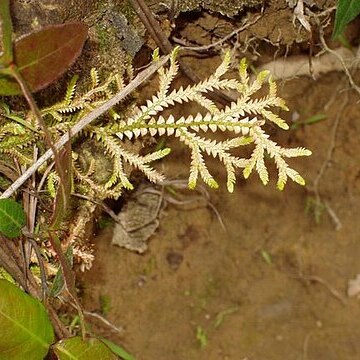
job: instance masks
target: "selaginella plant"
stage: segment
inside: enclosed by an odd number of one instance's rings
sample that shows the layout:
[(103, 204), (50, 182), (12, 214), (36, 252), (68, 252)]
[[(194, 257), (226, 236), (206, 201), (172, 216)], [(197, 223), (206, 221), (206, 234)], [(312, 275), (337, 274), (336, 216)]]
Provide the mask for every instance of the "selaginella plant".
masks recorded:
[[(264, 186), (269, 182), (269, 176), (265, 161), (267, 155), (275, 162), (278, 172), (277, 188), (283, 190), (288, 178), (304, 186), (304, 179), (285, 162), (287, 158), (311, 155), (310, 151), (304, 148), (284, 148), (271, 139), (264, 127), (268, 121), (285, 130), (289, 128), (286, 122), (273, 111), (278, 109), (287, 110), (284, 100), (277, 96), (277, 87), (268, 71), (261, 71), (252, 82), (248, 74), (246, 60), (240, 60), (238, 79), (224, 77), (230, 67), (230, 52), (225, 53), (222, 62), (212, 75), (199, 83), (175, 89), (171, 86), (178, 72), (178, 65), (176, 59), (178, 48), (172, 52), (169, 66), (158, 69), (159, 85), (158, 91), (140, 107), (123, 102), (94, 124), (87, 126), (80, 136), (75, 137), (72, 152), (73, 191), (100, 200), (111, 197), (118, 198), (124, 189), (133, 189), (125, 163), (141, 171), (151, 182), (160, 183), (164, 180), (164, 176), (149, 164), (170, 154), (170, 149), (166, 148), (143, 154), (131, 150), (127, 142), (144, 137), (174, 137), (187, 146), (190, 152), (189, 188), (194, 189), (199, 179), (212, 188), (217, 188), (218, 184), (207, 166), (206, 157), (213, 157), (223, 164), (227, 177), (227, 189), (232, 193), (236, 182), (236, 171), (240, 169), (244, 177), (248, 178), (253, 171), (257, 172)], [(102, 105), (124, 86), (122, 77), (118, 75), (111, 75), (101, 84), (97, 71), (91, 70), (91, 87), (81, 95), (76, 91), (77, 76), (70, 81), (65, 97), (62, 101), (40, 111), (54, 139), (58, 138), (66, 132), (82, 117), (95, 108)], [(12, 112), (5, 106), (0, 121), (0, 153), (2, 159), (26, 165), (32, 162), (32, 150), (35, 143), (41, 149), (44, 135), (35, 119), (30, 113), (26, 115)], [(95, 208), (85, 201), (74, 218), (67, 244), (71, 243), (75, 249), (77, 240), (82, 236), (89, 213)], [(238, 98), (227, 106), (221, 108), (207, 96), (214, 90), (237, 92)], [(195, 102), (204, 110), (192, 115), (175, 117), (174, 106)], [(88, 156), (83, 155), (86, 144), (93, 144), (91, 148), (104, 153), (107, 166), (105, 171), (98, 156), (93, 153)], [(48, 191), (54, 196), (58, 178), (56, 172), (48, 172)], [(238, 148), (253, 146), (250, 157), (240, 157)], [(89, 267), (91, 262), (84, 249), (78, 253)], [(211, 133), (223, 133), (223, 140), (211, 137)], [(263, 86), (267, 85), (266, 96), (258, 96), (260, 90), (264, 91)], [(154, 61), (158, 61), (158, 53), (154, 52)], [(99, 172), (104, 175), (100, 179)]]

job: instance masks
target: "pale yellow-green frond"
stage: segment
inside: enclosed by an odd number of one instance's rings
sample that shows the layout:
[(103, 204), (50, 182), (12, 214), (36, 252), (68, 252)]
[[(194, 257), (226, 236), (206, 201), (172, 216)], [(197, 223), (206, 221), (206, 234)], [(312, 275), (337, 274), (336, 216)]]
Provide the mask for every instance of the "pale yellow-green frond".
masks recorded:
[(76, 90), (77, 82), (79, 77), (80, 76), (76, 75), (74, 76), (73, 76), (69, 83), (67, 87), (66, 93), (63, 101), (64, 105), (69, 105), (73, 99)]
[[(123, 159), (135, 168), (139, 169), (151, 182), (158, 183), (164, 181), (164, 176), (148, 165), (149, 161), (149, 157), (145, 158), (137, 154), (132, 153), (120, 147), (119, 146), (119, 151)], [(167, 151), (162, 152), (157, 152), (157, 156), (161, 157), (166, 156)]]
[(160, 52), (159, 48), (155, 48), (152, 53), (152, 60), (153, 62), (161, 60), (160, 59)]
[(305, 156), (309, 156), (313, 153), (311, 151), (307, 149), (302, 147), (297, 147), (299, 148), (281, 148), (281, 149), (280, 153), (284, 156), (289, 158), (296, 157)]
[(277, 95), (277, 85), (275, 81), (273, 79), (271, 75), (270, 74), (268, 80), (269, 88), (269, 92), (268, 96), (271, 97), (276, 97)]
[(231, 55), (230, 51), (226, 51), (224, 55), (223, 59), (221, 63), (218, 67), (214, 73), (214, 77), (218, 79), (226, 73), (229, 69), (231, 61)]
[[(87, 188), (88, 192), (101, 198), (119, 196), (122, 188), (133, 189), (129, 179), (130, 171), (124, 169), (126, 163), (139, 170), (151, 181), (160, 182), (165, 178), (149, 164), (161, 159), (171, 151), (167, 148), (142, 155), (124, 149), (123, 142), (126, 138), (132, 142), (145, 136), (173, 136), (189, 148), (191, 158), (190, 163), (189, 186), (194, 188), (199, 177), (212, 188), (219, 186), (209, 171), (207, 163), (209, 155), (222, 164), (226, 172), (228, 190), (233, 192), (236, 181), (236, 172), (242, 169), (244, 177), (248, 178), (252, 171), (257, 172), (262, 182), (267, 185), (269, 176), (265, 161), (267, 153), (278, 167), (278, 188), (282, 190), (288, 178), (298, 183), (303, 184), (303, 178), (285, 162), (285, 158), (311, 155), (309, 150), (302, 148), (289, 149), (283, 148), (273, 141), (263, 128), (267, 119), (285, 130), (288, 126), (278, 113), (278, 109), (287, 110), (284, 100), (277, 95), (277, 85), (266, 70), (259, 73), (254, 80), (250, 80), (246, 59), (240, 61), (238, 79), (224, 78), (230, 67), (230, 52), (226, 52), (221, 63), (210, 77), (195, 84), (184, 87), (174, 88), (173, 81), (180, 70), (176, 59), (178, 48), (171, 54), (169, 64), (160, 68), (158, 91), (141, 105), (129, 105), (125, 102), (112, 109), (95, 125), (88, 126), (77, 139), (85, 142), (88, 138), (101, 144), (111, 167), (109, 177), (100, 184), (95, 181), (97, 169), (95, 160), (85, 170), (74, 164), (76, 186), (83, 191)], [(118, 74), (108, 76), (103, 82), (94, 68), (90, 73), (91, 83), (83, 94), (78, 94), (76, 88), (76, 77), (70, 81), (63, 101), (42, 110), (42, 114), (49, 124), (49, 129), (54, 138), (58, 138), (82, 117), (95, 108), (99, 107), (112, 97), (115, 92), (124, 87), (123, 78)], [(18, 152), (17, 157), (30, 155), (20, 147), (26, 149), (44, 136), (37, 126), (32, 138), (25, 139), (27, 132), (16, 123), (0, 128), (0, 152)], [(214, 90), (240, 92), (237, 100), (224, 107), (220, 107), (207, 95)], [(200, 113), (175, 118), (173, 110), (174, 106), (187, 106), (192, 101), (202, 106)], [(246, 144), (254, 147), (249, 157), (238, 155)], [(153, 61), (159, 60), (159, 52), (154, 50)], [(260, 89), (268, 92), (263, 95), (258, 95)], [(220, 132), (223, 140), (219, 139)], [(35, 123), (33, 118), (31, 124)]]
[(158, 71), (160, 79), (159, 80), (159, 90), (157, 96), (159, 98), (160, 98), (164, 97), (167, 93), (169, 88), (171, 84), (178, 72), (179, 66), (176, 59), (176, 52), (174, 51), (170, 58), (170, 65), (168, 69), (164, 70), (163, 66)]
[(261, 146), (257, 148), (260, 150), (256, 158), (256, 170), (261, 180), (264, 185), (268, 185), (267, 184), (269, 180), (269, 175), (267, 169), (265, 165), (264, 158), (264, 150)]
[(247, 72), (248, 67), (246, 58), (242, 58), (240, 61), (239, 66), (239, 75), (241, 83), (241, 87), (239, 88), (239, 92), (242, 92), (240, 93), (247, 91), (249, 82), (248, 70)]
[(227, 174), (227, 188), (230, 193), (234, 192), (234, 188), (236, 181), (235, 169), (232, 163), (230, 162), (225, 162), (225, 166)]
[(191, 160), (192, 159), (190, 166), (189, 188), (194, 189), (197, 183), (198, 173), (200, 175), (205, 184), (212, 188), (216, 188), (220, 187), (208, 170), (205, 164), (202, 154), (196, 146), (192, 146)]
[(56, 197), (57, 189), (59, 181), (59, 178), (55, 171), (53, 171), (49, 173), (47, 177), (47, 189), (51, 197), (54, 198)]
[(91, 83), (91, 89), (98, 87), (100, 82), (98, 72), (96, 68), (92, 68), (90, 71)]
[(268, 120), (272, 122), (281, 128), (285, 130), (288, 130), (289, 128), (288, 124), (282, 118), (275, 114), (270, 111), (266, 110), (262, 110), (261, 113), (262, 116)]
[(265, 79), (267, 78), (270, 73), (268, 70), (263, 70), (257, 74), (256, 78), (249, 87), (248, 91), (247, 92), (248, 95), (252, 95), (259, 91), (264, 83)]
[(197, 94), (193, 96), (193, 101), (195, 101), (200, 105), (209, 111), (210, 113), (214, 113), (219, 111), (218, 107), (216, 105), (213, 101), (208, 98), (204, 96), (200, 93)]

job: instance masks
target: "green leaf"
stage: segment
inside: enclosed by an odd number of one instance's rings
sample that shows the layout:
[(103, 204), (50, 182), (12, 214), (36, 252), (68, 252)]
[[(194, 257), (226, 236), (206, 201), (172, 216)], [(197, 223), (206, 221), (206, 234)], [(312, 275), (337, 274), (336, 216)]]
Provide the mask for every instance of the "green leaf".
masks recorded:
[[(44, 88), (59, 78), (76, 59), (80, 54), (84, 43), (87, 37), (88, 26), (80, 22), (64, 24), (48, 26), (36, 32), (34, 32), (16, 41), (14, 48), (14, 62), (28, 85), (30, 90), (34, 92)], [(18, 84), (9, 74), (6, 68), (1, 70), (2, 76), (0, 79), (0, 95), (14, 95), (21, 94), (21, 90)]]
[(15, 280), (13, 278), (4, 268), (0, 266), (0, 279), (6, 280), (13, 284), (16, 284)]
[[(60, 266), (54, 278), (52, 286), (50, 290), (49, 295), (53, 297), (57, 297), (63, 290), (65, 286), (65, 281), (62, 270), (61, 266)], [(72, 269), (73, 263), (73, 250), (72, 246), (69, 246), (66, 251), (65, 256), (68, 262), (69, 262), (69, 265)]]
[(291, 130), (295, 130), (299, 128), (300, 126), (305, 125), (310, 125), (315, 124), (322, 121), (327, 119), (327, 115), (323, 114), (316, 114), (302, 121), (298, 121), (292, 124), (290, 128)]
[(111, 351), (103, 342), (98, 339), (92, 338), (83, 341), (81, 337), (74, 337), (59, 341), (54, 346), (54, 350), (59, 360), (115, 360), (118, 358)]
[(336, 12), (334, 29), (332, 37), (335, 38), (339, 36), (344, 30), (347, 24), (360, 14), (360, 0), (338, 0), (337, 4), (337, 8)]
[(23, 210), (21, 205), (15, 201), (11, 199), (0, 199), (0, 232), (9, 238), (14, 238), (21, 235), (21, 230), (24, 225), (26, 221), (25, 214)]
[(117, 345), (111, 341), (102, 337), (101, 336), (101, 341), (105, 343), (112, 351), (114, 353), (118, 355), (123, 360), (135, 360), (135, 359), (132, 355), (127, 352), (121, 347)]
[(5, 280), (0, 280), (0, 327), (1, 331), (0, 342), (0, 360), (42, 360), (48, 352), (49, 346), (54, 340), (54, 336), (53, 329), (44, 306), (37, 300), (25, 293), (16, 286)]
[(0, 3), (0, 66), (6, 66), (11, 63), (13, 59), (12, 38), (12, 23), (9, 8), (9, 0), (1, 0)]
[(272, 265), (273, 261), (272, 263), (272, 258), (271, 256), (266, 250), (262, 249), (261, 251), (261, 255), (264, 260), (268, 265)]

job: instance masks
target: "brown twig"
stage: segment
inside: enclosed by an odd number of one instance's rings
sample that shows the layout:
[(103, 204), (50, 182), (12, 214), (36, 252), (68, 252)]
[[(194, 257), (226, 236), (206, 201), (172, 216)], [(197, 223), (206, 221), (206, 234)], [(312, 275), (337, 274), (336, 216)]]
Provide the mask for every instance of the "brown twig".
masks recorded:
[(85, 316), (95, 318), (99, 320), (103, 323), (108, 327), (114, 331), (118, 333), (121, 333), (125, 330), (123, 329), (125, 328), (116, 326), (113, 324), (108, 320), (99, 314), (94, 312), (84, 311), (84, 314)]
[(46, 284), (47, 278), (47, 276), (43, 260), (40, 249), (37, 243), (34, 239), (28, 238), (28, 241), (31, 249), (34, 249), (34, 251), (36, 255), (38, 264), (40, 268), (41, 286), (42, 290), (42, 294), (41, 299), (44, 300), (47, 293), (48, 293), (47, 282)]
[[(253, 21), (249, 22), (247, 22), (242, 26), (241, 27), (236, 29), (216, 42), (207, 45), (199, 46), (182, 46), (182, 49), (187, 50), (189, 50), (199, 52), (207, 51), (213, 48), (223, 44), (226, 41), (230, 39), (234, 36), (240, 33), (256, 23), (263, 15), (263, 14), (256, 16)], [(184, 42), (180, 39), (173, 37), (174, 42), (184, 45)]]
[[(143, 0), (129, 0), (135, 11), (154, 40), (164, 54), (170, 54), (173, 48), (167, 37), (162, 33), (160, 25), (153, 15), (151, 11)], [(225, 105), (232, 102), (236, 101), (236, 97), (218, 90), (213, 91), (215, 92), (209, 94), (214, 100), (219, 102)], [(178, 60), (180, 69), (186, 77), (188, 77), (192, 82), (196, 83), (200, 81), (200, 79), (196, 73), (180, 59)]]
[(26, 284), (25, 281), (22, 266), (22, 260), (20, 264), (17, 263), (13, 256), (14, 255), (12, 251), (9, 247), (8, 244), (9, 246), (10, 241), (1, 236), (0, 237), (0, 266), (1, 266), (13, 277), (15, 281), (21, 284), (24, 284), (24, 289)]
[(319, 37), (324, 50), (328, 52), (338, 59), (340, 62), (351, 86), (360, 96), (360, 86), (358, 86), (355, 82), (347, 65), (343, 57), (337, 53), (337, 52), (332, 49), (329, 48), (325, 40), (324, 35), (324, 31), (318, 19), (316, 18), (315, 18), (318, 23), (319, 29)]
[(316, 275), (307, 275), (299, 274), (301, 275), (289, 276), (295, 279), (320, 283), (322, 285), (339, 301), (340, 301), (344, 306), (348, 304), (341, 294), (326, 281), (322, 278)]
[(102, 207), (105, 212), (117, 223), (121, 225), (123, 225), (122, 224), (119, 218), (113, 210), (109, 207), (102, 201), (92, 198), (88, 196), (76, 193), (71, 193), (71, 195), (81, 199), (86, 200)]
[(84, 317), (82, 308), (76, 293), (75, 280), (75, 275), (72, 271), (71, 267), (67, 258), (62, 250), (61, 242), (60, 241), (56, 234), (48, 233), (50, 242), (58, 258), (58, 261), (60, 265), (64, 281), (65, 287), (70, 298), (76, 306), (78, 313), (81, 330), (82, 338), (85, 339), (86, 334), (86, 330)]
[(303, 345), (303, 360), (308, 360), (308, 351), (310, 336), (311, 338), (311, 333), (307, 333), (309, 334), (306, 334)]
[[(34, 116), (41, 128), (45, 136), (45, 140), (48, 146), (52, 152), (54, 157), (56, 170), (60, 178), (61, 179), (65, 179), (65, 169), (63, 169), (57, 149), (55, 146), (50, 133), (43, 119), (40, 111), (36, 103), (28, 86), (26, 81), (21, 74), (18, 68), (15, 64), (11, 64), (9, 68), (10, 73), (18, 83), (24, 96), (27, 101)], [(66, 203), (66, 190), (64, 186), (62, 181), (60, 181), (60, 189), (63, 199), (65, 205)]]
[[(336, 140), (340, 123), (343, 113), (344, 109), (348, 103), (349, 99), (347, 92), (344, 99), (340, 106), (337, 110), (337, 114), (331, 131), (330, 144), (327, 151), (327, 155), (325, 160), (322, 164), (318, 173), (313, 182), (313, 186), (309, 189), (312, 190), (315, 196), (316, 204), (318, 205), (322, 204), (322, 201), (319, 188), (320, 181), (324, 175), (332, 160), (333, 154), (335, 150), (336, 144)], [(325, 205), (329, 215), (333, 221), (335, 225), (335, 230), (340, 230), (342, 227), (341, 223), (339, 219), (329, 205)]]
[[(124, 330), (124, 329), (121, 325), (120, 327), (116, 326), (113, 324), (108, 320), (99, 314), (95, 312), (92, 312), (84, 310), (83, 313), (85, 316), (95, 318), (99, 320), (107, 326), (114, 331), (118, 333), (122, 333)], [(77, 309), (76, 305), (73, 302), (69, 301), (61, 296), (59, 296), (59, 298), (62, 302), (70, 304), (74, 309)]]

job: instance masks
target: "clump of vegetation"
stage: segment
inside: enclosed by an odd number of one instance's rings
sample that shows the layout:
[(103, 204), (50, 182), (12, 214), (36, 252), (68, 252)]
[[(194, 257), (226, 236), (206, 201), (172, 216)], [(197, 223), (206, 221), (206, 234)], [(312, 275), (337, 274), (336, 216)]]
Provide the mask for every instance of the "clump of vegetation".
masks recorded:
[[(34, 75), (42, 67), (54, 60), (54, 52), (59, 53), (64, 47), (49, 50), (49, 41), (59, 34), (60, 27), (51, 27), (30, 37), (29, 44), (20, 39), (13, 57), (10, 17), (6, 0), (0, 7), (4, 54), (0, 58), (0, 84), (3, 95), (25, 94), (31, 108), (30, 112), (14, 111), (4, 102), (0, 116), (0, 178), (3, 189), (23, 171), (32, 167), (35, 160), (48, 153), (43, 143), (53, 152), (55, 162), (49, 158), (33, 169), (31, 182), (23, 206), (10, 199), (0, 199), (0, 229), (1, 235), (0, 263), (17, 282), (25, 288), (20, 265), (10, 261), (4, 249), (15, 245), (9, 242), (10, 238), (21, 238), (33, 247), (37, 255), (32, 261), (38, 267), (29, 281), (30, 293), (35, 297), (41, 298), (41, 291), (35, 286), (40, 279), (48, 296), (57, 296), (63, 291), (67, 291), (72, 302), (78, 310), (82, 334), (86, 334), (81, 308), (77, 300), (72, 269), (73, 261), (83, 269), (90, 268), (93, 260), (92, 249), (83, 240), (85, 229), (95, 208), (94, 202), (110, 198), (118, 199), (125, 189), (134, 189), (130, 175), (132, 168), (139, 170), (151, 182), (160, 183), (166, 178), (152, 164), (171, 153), (171, 148), (162, 148), (145, 154), (132, 147), (132, 141), (147, 137), (174, 137), (187, 147), (190, 152), (188, 186), (192, 190), (200, 180), (213, 189), (219, 186), (208, 165), (207, 158), (212, 157), (221, 163), (227, 176), (226, 186), (229, 192), (234, 192), (238, 171), (246, 178), (255, 171), (265, 186), (269, 181), (269, 174), (265, 161), (267, 156), (273, 160), (277, 169), (277, 189), (282, 190), (289, 178), (300, 185), (306, 184), (302, 176), (287, 164), (287, 158), (311, 155), (310, 151), (301, 147), (287, 149), (279, 145), (267, 133), (266, 126), (269, 122), (284, 130), (289, 128), (285, 121), (277, 114), (277, 110), (287, 110), (284, 100), (277, 95), (277, 87), (268, 71), (261, 71), (254, 80), (250, 80), (245, 59), (239, 63), (238, 78), (226, 78), (231, 61), (229, 52), (225, 53), (221, 63), (207, 79), (187, 87), (173, 88), (173, 82), (178, 73), (177, 48), (170, 54), (168, 67), (156, 50), (152, 58), (157, 69), (159, 86), (157, 92), (142, 105), (137, 106), (127, 101), (114, 101), (118, 94), (128, 88), (120, 74), (112, 74), (102, 81), (95, 69), (91, 70), (88, 89), (77, 91), (78, 77), (72, 77), (63, 100), (45, 108), (38, 109), (31, 93), (54, 81), (65, 70), (60, 65), (52, 78), (45, 77), (40, 80)], [(5, 280), (1, 280), (0, 285), (6, 317), (13, 319), (16, 325), (24, 322), (24, 314), (18, 312), (19, 307), (35, 314), (23, 327), (29, 339), (28, 353), (38, 351), (39, 357), (46, 355), (54, 341), (54, 331), (59, 338), (68, 336), (51, 307), (47, 309), (51, 316), (51, 324), (44, 308), (39, 301), (26, 295)], [(73, 338), (53, 345), (53, 350), (60, 358), (65, 354), (75, 354), (79, 351), (98, 351), (103, 358), (113, 358), (111, 352), (99, 341), (90, 342), (80, 338)], [(215, 90), (236, 93), (236, 100), (221, 108), (208, 95)], [(195, 102), (201, 110), (193, 115), (175, 117), (174, 107)], [(77, 24), (72, 31), (81, 29), (81, 34), (68, 59), (68, 65), (76, 58), (86, 37), (86, 27)], [(0, 340), (0, 348), (14, 349), (19, 344), (19, 336)], [(197, 335), (201, 346), (206, 346), (206, 335), (199, 327)], [(89, 115), (92, 119), (80, 131), (78, 125)], [(42, 337), (35, 336), (42, 322), (46, 324)], [(44, 55), (37, 57), (38, 51), (31, 53), (35, 41)], [(75, 195), (83, 199), (70, 206), (70, 195)], [(249, 157), (241, 154), (244, 147), (252, 148)], [(124, 351), (110, 347), (121, 356), (130, 359)], [(0, 317), (1, 328), (13, 326)], [(46, 274), (44, 263), (52, 270), (51, 277)], [(14, 326), (9, 333), (19, 332), (19, 326)], [(65, 135), (69, 140), (58, 146)], [(11, 302), (12, 295), (18, 299), (19, 303)], [(3, 197), (10, 197), (7, 189)], [(49, 210), (52, 201), (55, 205)], [(65, 26), (60, 29), (70, 30)]]
[[(125, 163), (141, 171), (151, 182), (161, 183), (165, 177), (149, 164), (170, 154), (170, 148), (161, 149), (144, 155), (131, 151), (124, 141), (138, 139), (145, 136), (173, 136), (189, 148), (191, 160), (188, 186), (194, 189), (200, 177), (209, 187), (218, 188), (218, 183), (211, 174), (206, 162), (206, 155), (221, 161), (227, 174), (227, 189), (232, 192), (236, 183), (236, 170), (241, 169), (244, 177), (248, 178), (253, 171), (257, 172), (264, 185), (268, 184), (269, 176), (265, 163), (266, 153), (273, 159), (278, 170), (277, 186), (281, 191), (289, 178), (302, 185), (306, 182), (296, 171), (287, 165), (286, 158), (311, 155), (310, 151), (303, 148), (286, 149), (270, 139), (264, 128), (266, 121), (270, 121), (285, 130), (289, 128), (285, 121), (273, 112), (274, 107), (287, 110), (284, 100), (277, 96), (277, 88), (268, 71), (263, 71), (251, 82), (248, 75), (246, 61), (242, 60), (239, 66), (239, 79), (229, 79), (223, 77), (230, 68), (230, 54), (226, 53), (221, 64), (209, 78), (187, 88), (172, 89), (171, 85), (178, 72), (178, 65), (176, 59), (177, 49), (170, 56), (170, 65), (159, 69), (159, 91), (143, 105), (129, 108), (114, 107), (107, 115), (100, 118), (95, 125), (88, 125), (76, 140), (76, 145), (72, 150), (71, 172), (73, 176), (73, 192), (88, 196), (95, 199), (118, 198), (124, 189), (134, 189), (125, 168)], [(124, 87), (123, 81), (119, 75), (110, 75), (104, 82), (100, 82), (96, 70), (91, 70), (91, 84), (88, 90), (82, 94), (76, 94), (77, 76), (70, 81), (64, 100), (40, 111), (53, 138), (58, 139), (84, 116), (97, 107), (101, 106)], [(44, 140), (44, 134), (31, 113), (26, 116), (8, 110), (0, 131), (0, 137), (6, 138), (0, 148), (0, 152), (7, 156), (7, 162), (17, 162), (23, 165), (31, 164), (31, 154), (33, 146), (39, 146)], [(94, 208), (91, 202), (85, 202), (83, 209), (78, 209), (78, 215), (74, 217), (72, 231), (69, 235), (71, 245), (77, 247), (73, 242), (83, 235), (86, 224), (86, 208), (91, 212)], [(221, 109), (205, 95), (214, 89), (238, 91), (238, 100)], [(177, 119), (170, 113), (174, 105), (196, 101), (206, 111)], [(55, 198), (60, 177), (54, 170), (47, 173), (48, 193)], [(105, 157), (84, 156), (83, 145), (90, 141), (95, 142), (95, 147), (107, 155)], [(233, 154), (234, 150), (252, 144), (253, 150), (249, 158), (244, 158)], [(209, 132), (214, 133), (219, 132), (227, 134), (225, 140), (220, 141), (207, 136)], [(268, 95), (259, 98), (255, 96), (263, 86), (266, 82), (268, 86)], [(163, 115), (165, 110), (170, 111), (168, 116)], [(98, 173), (104, 174), (108, 174), (100, 179)], [(154, 54), (154, 61), (158, 61), (158, 55)], [(105, 160), (108, 168), (103, 169)]]

